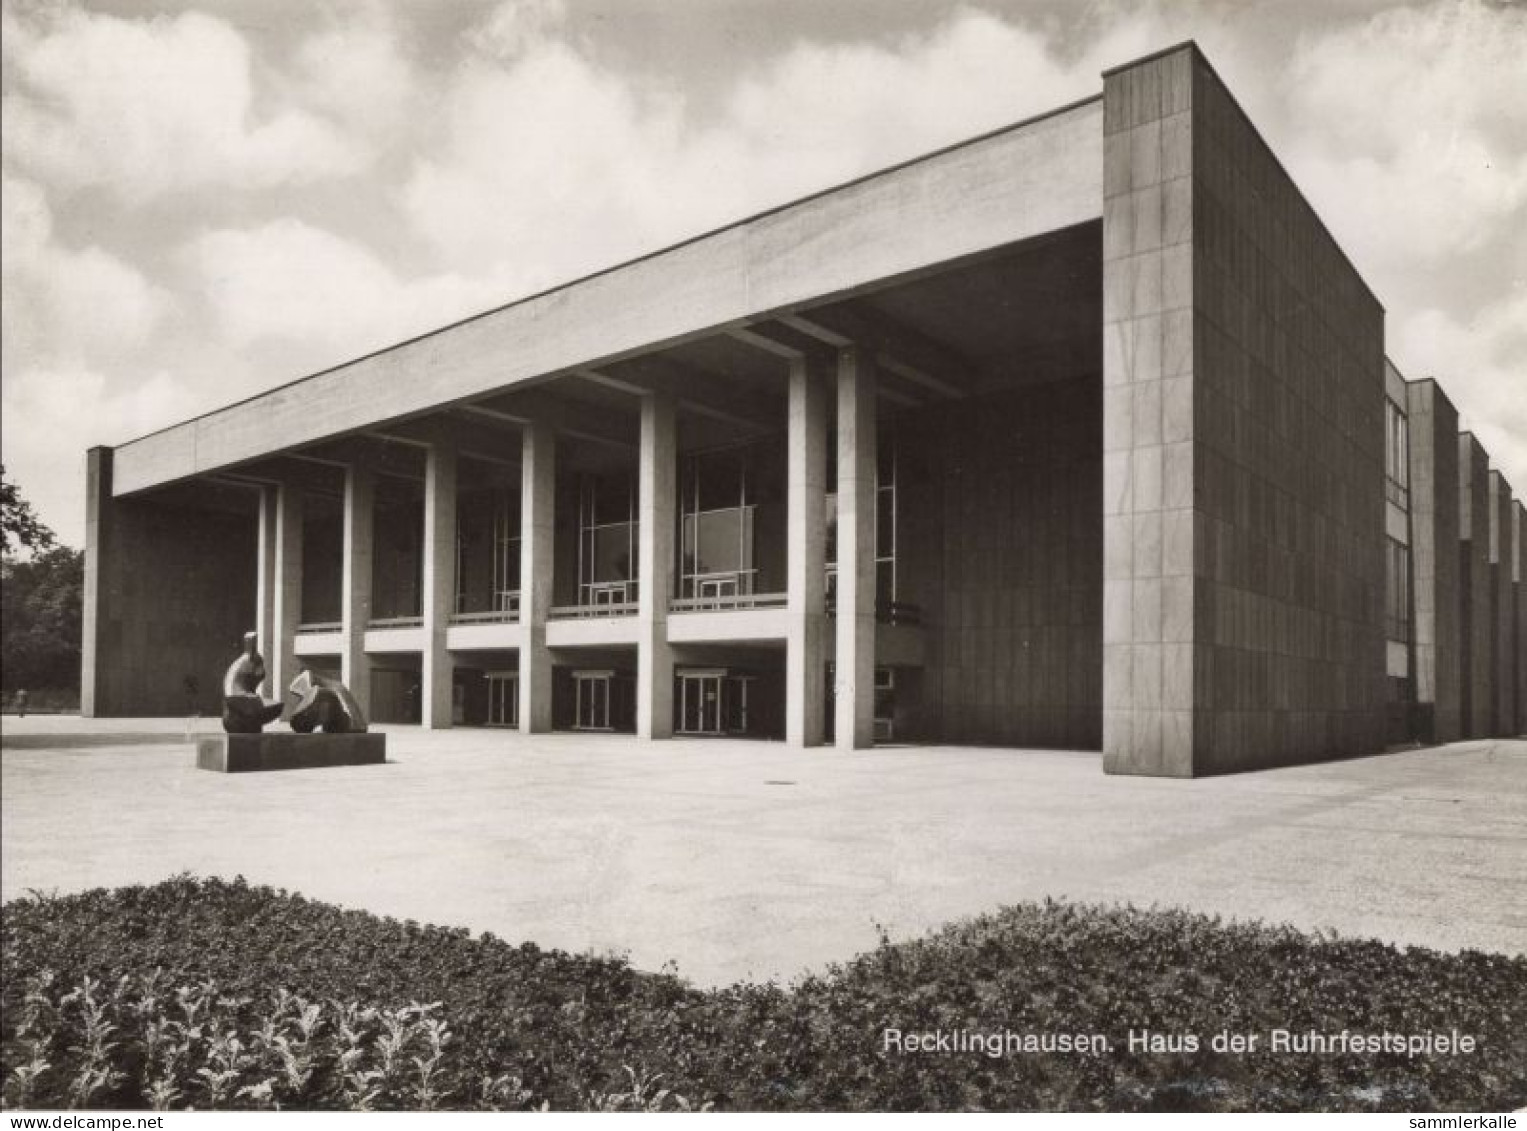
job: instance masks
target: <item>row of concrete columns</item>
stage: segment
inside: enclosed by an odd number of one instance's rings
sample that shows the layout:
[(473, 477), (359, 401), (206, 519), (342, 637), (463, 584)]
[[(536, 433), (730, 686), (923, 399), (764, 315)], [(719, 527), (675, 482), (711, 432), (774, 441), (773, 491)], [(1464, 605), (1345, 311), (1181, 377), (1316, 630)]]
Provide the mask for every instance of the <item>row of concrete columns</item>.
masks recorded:
[(1527, 513), (1498, 469), (1490, 469), (1487, 451), (1470, 431), (1458, 432), (1458, 412), (1434, 379), (1408, 381), (1404, 388), (1409, 446), (1408, 524), (1412, 577), (1411, 667), (1415, 708), (1414, 734), (1423, 741), (1440, 743), (1520, 734), (1527, 730), (1527, 607), (1523, 605), (1527, 563)]
[[(837, 746), (856, 748), (872, 745), (876, 614), (875, 601), (876, 375), (872, 355), (847, 347), (837, 357), (838, 556), (835, 637), (829, 646), (825, 602), (825, 507), (828, 401), (832, 376), (821, 363), (802, 356), (791, 365), (788, 396), (786, 739), (795, 746), (820, 745), (824, 739), (827, 648), (834, 659)], [(656, 392), (641, 396), (638, 490), (637, 734), (648, 739), (672, 735), (674, 661), (667, 625), (672, 592), (678, 468), (677, 411), (672, 394)], [(552, 603), (556, 438), (550, 426), (533, 421), (522, 428), (521, 474), (520, 725), (529, 734), (551, 729), (551, 658), (545, 630)], [(431, 445), (426, 456), (422, 595), (421, 722), (430, 728), (451, 726), (453, 661), (447, 645), (453, 607), (458, 476), (456, 453), (445, 445)], [(280, 485), (261, 493), (258, 629), (269, 672), (268, 688), (286, 687), (300, 668), (294, 649), (301, 604), (303, 495), (296, 485)], [(365, 706), (369, 704), (370, 665), (364, 641), (371, 610), (375, 472), (357, 463), (346, 468), (343, 527), (341, 677)]]

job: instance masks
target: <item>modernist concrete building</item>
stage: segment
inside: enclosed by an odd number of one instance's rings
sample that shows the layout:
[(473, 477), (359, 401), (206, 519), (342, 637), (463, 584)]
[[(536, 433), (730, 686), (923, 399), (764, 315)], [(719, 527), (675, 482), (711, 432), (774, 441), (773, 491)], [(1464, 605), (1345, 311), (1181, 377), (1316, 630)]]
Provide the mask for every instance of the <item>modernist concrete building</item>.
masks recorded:
[(1384, 310), (1204, 58), (1190, 43), (1106, 72), (1101, 95), (808, 198), (116, 447), (91, 451), (84, 710), (97, 715), (215, 711), (218, 677), (246, 628), (258, 627), (274, 696), (304, 665), (340, 673), (377, 719), (460, 725), (764, 736), (854, 749), (880, 741), (1097, 749), (1107, 771), (1190, 776), (1377, 751), (1390, 742), (1520, 733), (1524, 728), (1523, 510), (1434, 381), (1407, 382), (1385, 358)]

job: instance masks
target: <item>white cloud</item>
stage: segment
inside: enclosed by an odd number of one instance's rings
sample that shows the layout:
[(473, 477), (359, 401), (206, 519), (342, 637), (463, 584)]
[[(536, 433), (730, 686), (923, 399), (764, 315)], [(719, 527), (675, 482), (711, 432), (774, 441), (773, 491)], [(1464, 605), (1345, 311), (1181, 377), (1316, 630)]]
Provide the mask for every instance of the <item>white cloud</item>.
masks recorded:
[(500, 293), (497, 281), (470, 280), (450, 273), (406, 280), (365, 247), (297, 220), (284, 219), (248, 229), (221, 229), (194, 237), (179, 254), (213, 316), (221, 341), (229, 350), (242, 351), (280, 343), (295, 344), (318, 364), (341, 361), (426, 331), (484, 306)]
[(656, 229), (667, 235), (684, 222), (672, 195), (659, 207), (663, 185), (682, 199), (687, 187), (661, 175), (673, 157), (678, 125), (675, 105), (665, 101), (641, 103), (627, 87), (563, 45), (546, 42), (504, 69), (475, 58), (462, 67), (445, 99), (440, 147), (418, 164), (402, 193), (401, 203), (417, 229), (430, 240), (446, 261), (479, 269), (493, 262), (514, 261), (529, 278), (544, 282), (596, 266), (648, 245)]
[(1435, 376), (1460, 412), (1460, 429), (1473, 431), (1509, 482), (1518, 498), (1527, 497), (1527, 376), (1522, 365), (1527, 357), (1527, 291), (1517, 291), (1461, 320), (1440, 308), (1427, 308), (1389, 328), (1391, 354), (1405, 359), (1401, 366), (1408, 377)]
[(360, 134), (379, 146), (395, 143), (408, 131), (410, 114), (418, 109), (416, 84), (419, 78), (387, 8), (366, 8), (352, 18), (305, 38), (297, 51), (291, 80), (292, 92), (302, 106), (327, 115), (347, 131)]
[(468, 31), (466, 41), (470, 46), (486, 55), (507, 60), (544, 44), (561, 30), (565, 23), (567, 13), (565, 0), (502, 0), (483, 21)]
[(193, 412), (193, 403), (176, 377), (164, 372), (153, 373), (142, 380), (127, 384), (98, 370), (72, 365), (55, 366), (45, 363), (10, 368), (0, 391), (0, 427), (8, 475), (14, 475), (28, 501), (67, 544), (83, 546), (85, 451), (94, 444), (120, 442)]
[(1518, 493), (1527, 488), (1527, 198), (1527, 7), (1462, 0), (1384, 11), (1365, 21), (1304, 37), (1281, 76), (1277, 131), (1280, 150), (1311, 200), (1388, 309), (1388, 352), (1407, 376), (1434, 375)]
[[(421, 156), (401, 194), (402, 208), (444, 261), (468, 269), (512, 260), (536, 286), (565, 279), (868, 171), (1098, 91), (1100, 66), (1095, 55), (1061, 62), (1044, 36), (980, 12), (964, 11), (928, 32), (888, 46), (801, 44), (742, 73), (720, 106), (707, 108), (702, 129), (678, 86), (664, 92), (623, 80), (556, 35), (554, 15), (513, 3), (501, 6), (470, 39), (480, 50), (465, 60), (448, 83), (438, 142)], [(1142, 17), (1110, 36), (1109, 50), (1151, 43), (1157, 24)]]
[(7, 175), (3, 185), (3, 256), (5, 353), (8, 359), (26, 363), (43, 357), (82, 364), (109, 363), (144, 349), (174, 305), (170, 294), (130, 264), (92, 244), (78, 249), (61, 246), (53, 237), (52, 213), (43, 189), (25, 179)]
[(1302, 42), (1283, 75), (1288, 121), (1298, 124), (1287, 158), (1300, 169), (1310, 194), (1356, 259), (1381, 271), (1412, 271), (1418, 262), (1454, 260), (1506, 238), (1519, 241), (1527, 224), (1527, 58), (1527, 8), (1464, 1), (1383, 12), (1367, 22)]
[(299, 108), (274, 106), (257, 115), (250, 49), (239, 32), (219, 19), (190, 11), (171, 19), (129, 20), (68, 10), (36, 26), (8, 17), (6, 59), (10, 89), (3, 108), (7, 158), (45, 182), (68, 188), (103, 186), (137, 203), (170, 193), (188, 194), (211, 187), (241, 189), (311, 181), (354, 171), (364, 163), (366, 153), (324, 119)]

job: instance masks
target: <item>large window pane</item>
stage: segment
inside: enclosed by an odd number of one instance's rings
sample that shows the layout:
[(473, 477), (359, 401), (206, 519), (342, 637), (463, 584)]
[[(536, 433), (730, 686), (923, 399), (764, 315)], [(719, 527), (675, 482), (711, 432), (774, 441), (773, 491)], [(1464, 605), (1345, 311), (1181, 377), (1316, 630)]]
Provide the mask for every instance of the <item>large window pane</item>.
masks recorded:
[(632, 523), (621, 523), (597, 528), (593, 532), (592, 576), (590, 580), (595, 583), (630, 579), (634, 576), (631, 549), (634, 532)]
[(698, 508), (702, 511), (739, 506), (743, 501), (743, 470), (746, 452), (741, 449), (727, 449), (721, 451), (706, 453), (696, 457), (699, 493)]
[(876, 563), (876, 603), (878, 612), (883, 615), (888, 614), (894, 598), (895, 565), (893, 561), (887, 560), (881, 560)]
[(895, 540), (894, 507), (895, 499), (894, 490), (880, 489), (877, 494), (876, 556), (882, 558), (893, 557), (895, 553)]
[(632, 492), (629, 477), (625, 475), (603, 475), (595, 478), (592, 484), (592, 521), (595, 525), (629, 521), (633, 516)]
[(743, 558), (743, 510), (733, 509), (704, 512), (698, 516), (698, 536), (696, 572), (701, 574), (736, 571), (749, 568)]

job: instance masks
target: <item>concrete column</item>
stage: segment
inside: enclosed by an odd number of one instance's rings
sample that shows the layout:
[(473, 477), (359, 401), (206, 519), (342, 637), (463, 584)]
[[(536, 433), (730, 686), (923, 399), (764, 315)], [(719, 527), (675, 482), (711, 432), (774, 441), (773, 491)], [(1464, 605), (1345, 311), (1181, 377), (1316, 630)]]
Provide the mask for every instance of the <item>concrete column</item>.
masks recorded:
[(1515, 710), (1515, 735), (1527, 737), (1527, 509), (1522, 500), (1517, 500), (1513, 512), (1513, 582), (1516, 623), (1514, 666), (1516, 681)]
[(837, 557), (835, 693), (835, 745), (841, 750), (872, 747), (876, 623), (874, 541), (876, 470), (876, 376), (872, 354), (850, 346), (839, 351), (837, 381)]
[(667, 619), (672, 590), (677, 489), (677, 442), (675, 402), (670, 394), (655, 393), (642, 396), (641, 409), (638, 502), (638, 597), (637, 736), (644, 738), (670, 738), (673, 731), (673, 657), (667, 634)]
[(1499, 470), (1491, 469), (1488, 481), (1488, 528), (1490, 571), (1492, 592), (1490, 614), (1492, 627), (1491, 658), (1494, 691), (1491, 736), (1506, 737), (1516, 734), (1515, 705), (1516, 595), (1513, 583), (1512, 513), (1516, 504), (1509, 485)]
[(519, 720), (522, 733), (546, 733), (552, 729), (552, 661), (546, 642), (546, 625), (552, 601), (554, 575), (555, 435), (545, 423), (525, 423), (522, 433), (522, 473), (521, 592), (520, 614), (522, 643), (519, 660)]
[[(86, 474), (86, 538), (82, 618), (81, 711), (88, 717), (183, 717), (189, 714), (216, 715), (221, 709), (220, 681), (244, 634), (258, 623), (257, 601), (259, 548), (256, 523), (235, 510), (182, 508), (151, 499), (117, 496), (113, 489), (113, 451), (99, 446), (88, 451)], [(198, 487), (231, 503), (246, 493), (239, 488), (204, 482)]]
[(1459, 501), (1459, 587), (1461, 642), (1461, 738), (1470, 739), (1489, 737), (1493, 722), (1494, 688), (1491, 658), (1493, 635), (1491, 616), (1492, 578), (1489, 561), (1489, 495), (1486, 453), (1472, 433), (1464, 432), (1458, 435)]
[(453, 722), (453, 684), (454, 668), (446, 642), (450, 618), (454, 609), (457, 518), (457, 452), (437, 443), (427, 450), (425, 479), (422, 611), (425, 640), (422, 655), (421, 725), (431, 729), (449, 728)]
[(365, 636), (372, 609), (375, 480), (372, 468), (351, 464), (346, 470), (344, 491), (342, 597), (343, 642), (341, 679), (353, 693), (363, 712), (370, 713), (370, 662), (365, 650)]
[[(1228, 90), (1195, 47), (1187, 45), (1105, 72), (1103, 108), (1103, 742), (1105, 771), (1187, 777), (1377, 752), (1385, 743), (1384, 370), (1383, 308), (1333, 243)], [(1280, 311), (1290, 301), (1325, 328), (1313, 339)]]
[(274, 545), (271, 592), (271, 644), (263, 649), (268, 671), (269, 697), (286, 700), (286, 691), (302, 667), (295, 651), (296, 638), (301, 619), (303, 566), (304, 492), (299, 486), (288, 483), (277, 488), (275, 498), (275, 518), (271, 528)]
[(84, 718), (114, 714), (111, 689), (111, 670), (114, 657), (109, 640), (109, 627), (113, 618), (114, 588), (108, 581), (116, 551), (112, 537), (112, 503), (113, 451), (110, 447), (96, 446), (87, 451), (85, 556), (82, 602), (82, 658), (81, 713)]
[(271, 483), (259, 487), (257, 522), (256, 616), (255, 630), (258, 635), (258, 649), (266, 662), (266, 678), (259, 690), (265, 698), (278, 698), (280, 685), (274, 680), (271, 659), (278, 645), (274, 617), (275, 608), (277, 524), (279, 520), (279, 487)]
[(788, 629), (786, 663), (786, 739), (792, 746), (821, 746), (824, 736), (825, 594), (825, 500), (827, 417), (825, 378), (807, 359), (795, 360), (789, 377), (787, 557)]
[(1407, 382), (1407, 412), (1409, 423), (1410, 522), (1413, 584), (1412, 657), (1418, 736), (1426, 742), (1445, 743), (1456, 741), (1460, 733), (1460, 655), (1459, 602), (1457, 412), (1433, 379)]

